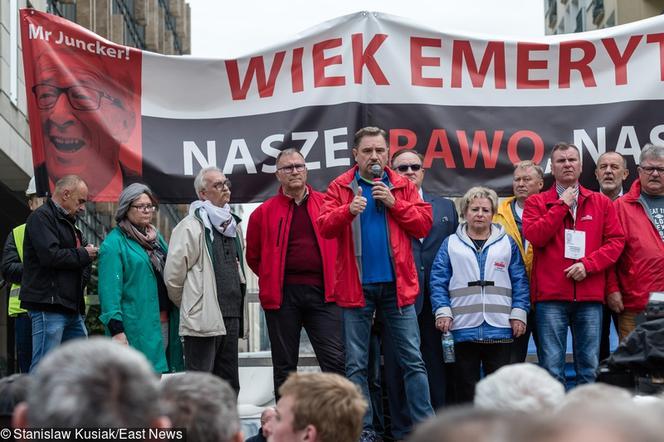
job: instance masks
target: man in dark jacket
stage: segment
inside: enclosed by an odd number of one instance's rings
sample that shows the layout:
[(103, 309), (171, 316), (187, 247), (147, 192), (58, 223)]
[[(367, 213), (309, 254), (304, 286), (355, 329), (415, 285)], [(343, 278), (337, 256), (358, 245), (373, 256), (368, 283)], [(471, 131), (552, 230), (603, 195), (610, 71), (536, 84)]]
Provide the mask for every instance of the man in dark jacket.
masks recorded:
[(84, 289), (88, 279), (92, 260), (97, 256), (97, 247), (87, 244), (75, 224), (77, 215), (85, 210), (88, 194), (87, 184), (79, 177), (74, 175), (68, 175), (57, 181), (53, 197), (30, 215), (27, 221), (24, 242), (24, 264), (20, 293), (21, 307), (27, 310), (31, 319), (33, 338), (33, 351), (30, 371), (33, 371), (43, 356), (64, 341), (88, 335), (83, 321), (84, 305)]
[(345, 375), (345, 361), (342, 331), (342, 317), (340, 308), (335, 304), (334, 293), (335, 263), (337, 249), (336, 240), (323, 239), (315, 222), (319, 215), (324, 195), (307, 185), (307, 171), (304, 159), (299, 151), (290, 148), (282, 151), (276, 158), (276, 175), (280, 188), (277, 195), (267, 200), (252, 213), (247, 230), (247, 263), (259, 278), (259, 297), (265, 314), (272, 353), (274, 385), (277, 401), (279, 388), (286, 380), (289, 373), (297, 371), (301, 328), (305, 327), (322, 370)]
[[(392, 169), (402, 176), (406, 177), (416, 185), (423, 200), (432, 205), (433, 217), (433, 226), (426, 237), (412, 239), (413, 254), (419, 278), (420, 292), (415, 303), (415, 307), (418, 318), (421, 339), (420, 348), (427, 370), (432, 406), (437, 409), (445, 405), (446, 389), (447, 380), (441, 345), (441, 332), (435, 328), (435, 321), (431, 306), (429, 281), (433, 262), (443, 240), (458, 228), (458, 215), (453, 203), (448, 199), (422, 191), (422, 185), (424, 177), (423, 158), (419, 152), (409, 149), (396, 151), (391, 160)], [(412, 423), (405, 403), (399, 398), (404, 396), (403, 373), (400, 369), (394, 347), (389, 339), (384, 339), (383, 346), (385, 357), (385, 378), (390, 409), (392, 436), (397, 439), (404, 439), (410, 431)]]
[[(18, 365), (18, 372), (27, 373), (30, 367), (32, 354), (32, 336), (31, 321), (27, 311), (20, 308), (19, 293), (23, 270), (23, 241), (26, 224), (24, 223), (13, 229), (7, 237), (3, 251), (1, 268), (3, 276), (11, 285), (8, 302), (8, 317), (13, 318), (15, 338), (15, 349)], [(31, 177), (26, 193), (30, 210), (34, 211), (44, 203), (45, 198), (37, 196), (35, 178)]]

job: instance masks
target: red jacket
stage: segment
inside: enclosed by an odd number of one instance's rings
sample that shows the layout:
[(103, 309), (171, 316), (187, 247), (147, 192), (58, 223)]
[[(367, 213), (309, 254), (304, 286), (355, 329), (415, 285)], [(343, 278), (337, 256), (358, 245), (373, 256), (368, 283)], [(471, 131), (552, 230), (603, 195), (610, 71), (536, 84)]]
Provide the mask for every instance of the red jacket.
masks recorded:
[[(357, 263), (361, 261), (360, 216), (354, 217), (350, 212), (349, 207), (357, 191), (358, 185), (355, 175), (358, 168), (357, 165), (338, 177), (330, 183), (318, 221), (318, 225), (322, 235), (328, 238), (337, 238), (339, 250), (336, 265), (336, 278), (335, 297), (338, 305), (345, 307), (361, 307), (365, 305), (360, 275)], [(395, 270), (397, 295), (399, 307), (406, 306), (414, 303), (419, 293), (418, 277), (411, 248), (411, 237), (420, 238), (427, 235), (432, 225), (432, 210), (430, 205), (422, 201), (415, 185), (405, 178), (398, 175), (390, 169), (386, 169), (391, 186), (391, 191), (396, 200), (394, 206), (386, 211), (388, 232), (391, 248), (391, 260)]]
[(617, 279), (617, 285), (615, 278), (609, 278), (608, 293), (620, 291), (622, 295), (624, 308), (629, 311), (640, 312), (644, 310), (648, 302), (649, 293), (655, 291), (664, 291), (664, 243), (639, 199), (641, 194), (641, 182), (637, 179), (633, 184), (629, 192), (616, 200), (613, 204), (617, 212), (617, 215), (625, 233), (625, 247), (615, 267)]
[[(534, 302), (545, 301), (573, 301), (604, 302), (606, 271), (619, 257), (624, 245), (624, 235), (611, 201), (605, 196), (579, 186), (579, 193), (576, 217), (576, 230), (586, 232), (585, 257), (578, 261), (564, 258), (565, 229), (574, 229), (574, 220), (568, 206), (558, 196), (554, 184), (549, 190), (529, 197), (526, 201), (523, 216), (523, 234), (534, 247), (533, 267), (531, 278), (531, 294)], [(587, 272), (586, 278), (579, 282), (565, 276), (564, 270), (576, 262), (582, 262)]]
[[(286, 196), (280, 187), (278, 194), (267, 200), (251, 213), (247, 229), (246, 259), (249, 266), (259, 279), (259, 296), (262, 307), (267, 310), (279, 309), (282, 301), (286, 254), (294, 204), (293, 199)], [(307, 204), (307, 208), (317, 239), (323, 265), (324, 289), (326, 302), (334, 302), (334, 270), (337, 251), (336, 241), (323, 238), (316, 223), (325, 195), (307, 186), (309, 194)]]

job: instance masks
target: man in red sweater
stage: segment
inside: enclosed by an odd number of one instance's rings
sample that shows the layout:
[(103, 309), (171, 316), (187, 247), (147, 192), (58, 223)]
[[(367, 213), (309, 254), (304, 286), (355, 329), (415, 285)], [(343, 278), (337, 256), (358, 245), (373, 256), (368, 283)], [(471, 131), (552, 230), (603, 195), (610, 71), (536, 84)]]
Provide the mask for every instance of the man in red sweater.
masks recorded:
[(531, 278), (531, 292), (536, 314), (536, 326), (538, 337), (538, 356), (540, 364), (561, 382), (565, 383), (564, 369), (568, 326), (572, 328), (574, 360), (578, 384), (593, 382), (597, 366), (607, 270), (616, 262), (624, 246), (624, 235), (611, 201), (605, 196), (580, 186), (578, 180), (581, 173), (581, 159), (578, 147), (565, 143), (554, 145), (551, 157), (551, 167), (555, 182), (549, 190), (532, 196), (526, 199), (523, 217), (523, 234), (533, 247), (534, 254)]
[(624, 250), (616, 266), (617, 284), (614, 278), (609, 279), (609, 294), (606, 302), (612, 310), (619, 313), (618, 324), (620, 339), (624, 339), (636, 326), (635, 321), (636, 316), (645, 310), (651, 292), (664, 290), (664, 147), (649, 145), (642, 150), (638, 171), (639, 179), (634, 182), (628, 193), (614, 202), (615, 207), (626, 237)]
[(335, 303), (334, 293), (335, 263), (337, 250), (336, 241), (322, 238), (315, 222), (319, 215), (324, 195), (307, 185), (307, 171), (304, 158), (297, 149), (289, 148), (281, 151), (276, 160), (276, 177), (280, 184), (278, 194), (266, 201), (253, 212), (248, 222), (246, 256), (248, 265), (259, 278), (259, 298), (265, 313), (272, 354), (274, 387), (278, 399), (279, 388), (291, 372), (297, 371), (301, 330), (304, 325), (322, 370), (343, 375), (345, 371), (345, 360), (343, 343), (341, 310)]

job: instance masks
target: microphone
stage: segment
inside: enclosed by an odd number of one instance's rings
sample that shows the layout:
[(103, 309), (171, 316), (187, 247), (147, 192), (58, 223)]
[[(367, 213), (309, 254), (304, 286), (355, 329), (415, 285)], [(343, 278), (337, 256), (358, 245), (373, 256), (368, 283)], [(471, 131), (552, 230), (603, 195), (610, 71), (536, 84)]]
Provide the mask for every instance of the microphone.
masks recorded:
[[(370, 173), (372, 176), (372, 182), (376, 183), (381, 181), (383, 170), (379, 164), (374, 163), (370, 167)], [(381, 212), (384, 208), (383, 202), (379, 200), (375, 200), (376, 209)]]

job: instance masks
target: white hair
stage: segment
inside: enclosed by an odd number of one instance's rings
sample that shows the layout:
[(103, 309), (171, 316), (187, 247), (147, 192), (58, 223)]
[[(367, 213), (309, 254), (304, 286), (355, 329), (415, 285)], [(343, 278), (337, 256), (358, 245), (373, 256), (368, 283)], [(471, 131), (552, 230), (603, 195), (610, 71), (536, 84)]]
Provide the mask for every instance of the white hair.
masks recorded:
[(476, 386), (474, 401), (476, 407), (484, 409), (508, 410), (535, 413), (554, 410), (563, 399), (565, 395), (564, 386), (544, 369), (530, 363), (519, 363), (505, 366), (480, 381)]
[(194, 186), (196, 193), (197, 197), (200, 198), (202, 190), (206, 189), (208, 183), (205, 177), (207, 173), (215, 171), (217, 172), (224, 173), (217, 167), (213, 166), (209, 166), (204, 168), (199, 171), (194, 180)]
[(586, 409), (597, 404), (606, 404), (631, 403), (632, 395), (628, 390), (615, 386), (603, 383), (592, 383), (579, 386), (569, 391), (560, 405), (560, 411), (568, 409), (577, 410)]

